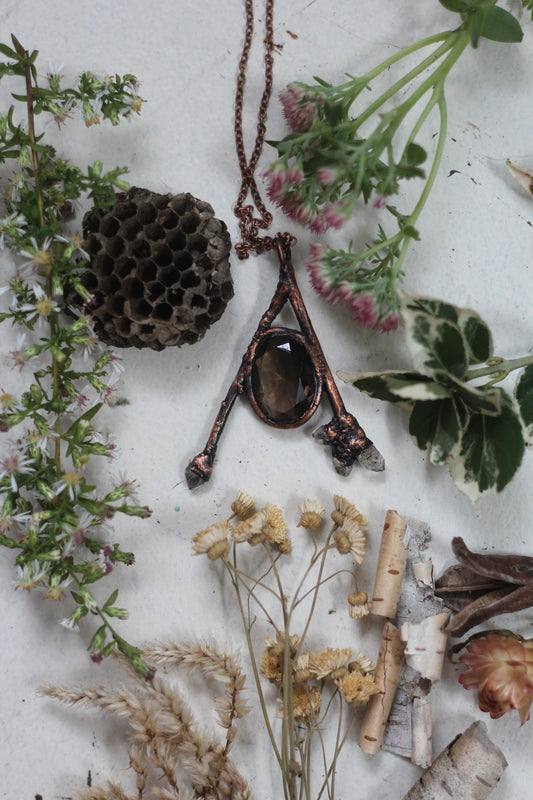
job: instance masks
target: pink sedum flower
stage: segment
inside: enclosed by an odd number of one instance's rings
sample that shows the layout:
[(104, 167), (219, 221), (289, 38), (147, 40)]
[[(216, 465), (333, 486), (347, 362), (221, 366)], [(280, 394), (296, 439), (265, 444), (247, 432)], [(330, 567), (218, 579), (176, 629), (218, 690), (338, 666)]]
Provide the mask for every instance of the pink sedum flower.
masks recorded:
[(467, 646), (467, 652), (460, 656), (460, 661), (468, 667), (459, 677), (459, 682), (467, 689), (477, 690), (479, 708), (490, 713), (491, 718), (496, 719), (512, 709), (518, 710), (522, 726), (529, 719), (531, 706), (533, 699), (533, 640), (523, 641), (514, 636), (502, 636), (491, 632), (485, 637), (473, 640)]
[(335, 282), (328, 270), (327, 263), (324, 258), (327, 249), (320, 243), (313, 243), (311, 246), (309, 259), (306, 266), (312, 286), (319, 296), (330, 305), (338, 304), (339, 298), (336, 292)]
[(318, 169), (317, 174), (317, 179), (318, 183), (324, 186), (330, 186), (334, 183), (338, 176), (338, 174), (336, 170), (330, 167), (323, 167)]
[(318, 117), (318, 107), (323, 101), (323, 95), (319, 92), (314, 92), (303, 86), (297, 83), (291, 83), (278, 95), (282, 106), (284, 116), (289, 126), (293, 132), (300, 133), (308, 131)]
[(313, 231), (320, 234), (331, 228), (339, 229), (343, 226), (346, 220), (345, 212), (343, 210), (343, 206), (339, 203), (330, 203), (321, 211), (316, 215), (315, 219), (311, 222), (310, 226)]

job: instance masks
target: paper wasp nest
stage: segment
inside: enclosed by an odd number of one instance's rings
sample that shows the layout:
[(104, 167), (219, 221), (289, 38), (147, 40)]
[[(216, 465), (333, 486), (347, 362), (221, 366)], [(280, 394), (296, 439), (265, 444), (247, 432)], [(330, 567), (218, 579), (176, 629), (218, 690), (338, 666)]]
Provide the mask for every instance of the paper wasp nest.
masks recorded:
[(201, 339), (212, 324), (219, 319), (233, 294), (233, 284), (229, 266), (230, 237), (224, 222), (216, 218), (211, 206), (187, 193), (162, 195), (138, 188), (132, 188), (127, 193), (119, 194), (115, 205), (106, 213), (93, 208), (82, 219), (86, 250), (90, 256), (90, 263), (80, 282), (94, 295), (88, 307), (95, 320), (95, 328), (99, 337), (108, 344), (119, 347), (149, 347), (157, 351), (172, 345), (192, 344)]

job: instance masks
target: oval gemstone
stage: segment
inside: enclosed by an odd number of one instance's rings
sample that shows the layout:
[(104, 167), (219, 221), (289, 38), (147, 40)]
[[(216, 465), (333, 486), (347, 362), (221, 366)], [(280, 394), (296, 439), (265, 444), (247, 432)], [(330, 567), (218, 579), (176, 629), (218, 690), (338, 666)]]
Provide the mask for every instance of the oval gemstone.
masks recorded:
[(251, 371), (251, 382), (253, 395), (261, 411), (269, 422), (281, 426), (289, 426), (297, 424), (311, 407), (315, 396), (317, 381), (313, 362), (305, 346), (289, 333), (278, 333), (266, 337), (257, 348)]

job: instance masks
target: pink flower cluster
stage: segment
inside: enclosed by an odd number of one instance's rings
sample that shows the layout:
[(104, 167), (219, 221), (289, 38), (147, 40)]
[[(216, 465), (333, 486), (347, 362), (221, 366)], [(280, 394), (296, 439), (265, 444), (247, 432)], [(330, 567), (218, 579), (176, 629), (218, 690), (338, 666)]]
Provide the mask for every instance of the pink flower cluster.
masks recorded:
[(278, 95), (282, 106), (284, 116), (289, 126), (293, 132), (302, 133), (308, 131), (318, 116), (318, 108), (324, 99), (323, 93), (306, 90), (308, 88), (296, 83), (291, 83)]
[(371, 291), (361, 292), (357, 286), (347, 281), (338, 282), (335, 278), (334, 271), (328, 263), (326, 249), (323, 245), (316, 243), (311, 245), (310, 257), (306, 265), (312, 286), (320, 297), (332, 306), (342, 302), (348, 307), (354, 320), (360, 325), (369, 329), (384, 332), (396, 330), (400, 322), (399, 312), (393, 311), (383, 314), (379, 304)]
[(301, 170), (295, 167), (286, 168), (282, 166), (277, 166), (263, 173), (267, 183), (267, 193), (270, 200), (278, 206), (291, 219), (310, 228), (315, 232), (320, 234), (331, 228), (340, 229), (346, 220), (346, 210), (341, 202), (328, 203), (321, 209), (317, 209), (314, 205), (305, 199), (303, 192), (298, 190), (304, 180), (304, 176)]

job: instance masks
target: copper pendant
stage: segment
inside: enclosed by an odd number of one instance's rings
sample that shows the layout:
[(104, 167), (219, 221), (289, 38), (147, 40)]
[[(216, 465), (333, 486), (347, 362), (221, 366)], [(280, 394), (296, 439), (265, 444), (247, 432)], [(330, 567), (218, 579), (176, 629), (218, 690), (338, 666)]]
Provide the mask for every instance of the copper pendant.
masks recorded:
[[(293, 428), (301, 425), (311, 418), (319, 405), (323, 392), (327, 394), (333, 410), (333, 418), (312, 434), (317, 440), (332, 447), (332, 456), (335, 468), (341, 475), (347, 475), (356, 459), (364, 467), (373, 471), (383, 471), (385, 460), (360, 426), (356, 418), (346, 410), (305, 307), (292, 267), (290, 247), (281, 237), (276, 243), (280, 264), (278, 285), (269, 307), (263, 316), (242, 360), (240, 367), (222, 403), (204, 450), (189, 463), (185, 474), (190, 490), (207, 481), (211, 475), (218, 441), (235, 400), (239, 394), (246, 394), (255, 413), (266, 423), (279, 428)], [(288, 301), (291, 305), (300, 326), (300, 331), (282, 327), (273, 327), (273, 322)]]

